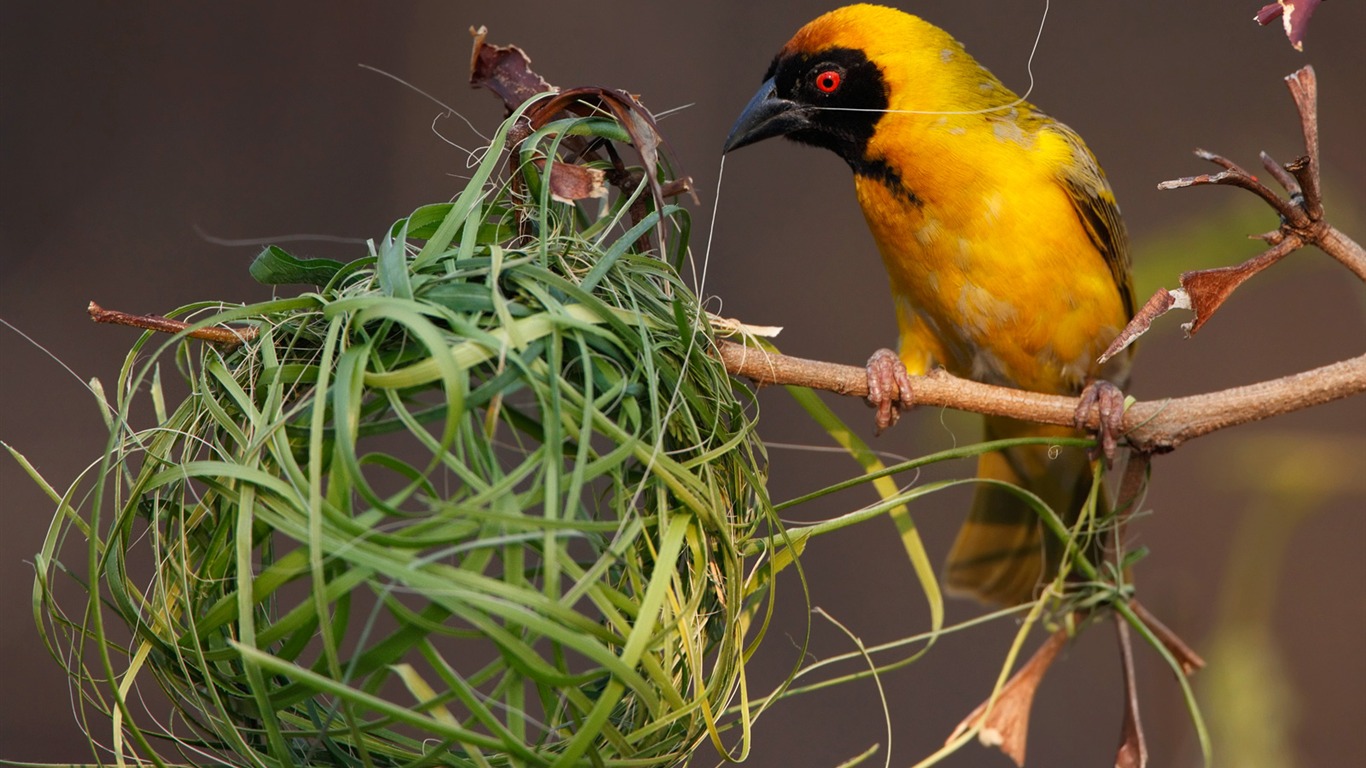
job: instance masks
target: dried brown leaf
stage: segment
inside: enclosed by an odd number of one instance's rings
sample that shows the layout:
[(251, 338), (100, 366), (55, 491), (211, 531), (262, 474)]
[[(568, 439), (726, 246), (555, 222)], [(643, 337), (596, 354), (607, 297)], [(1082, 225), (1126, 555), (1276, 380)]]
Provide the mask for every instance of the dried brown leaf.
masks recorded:
[[(570, 202), (590, 198), (606, 197), (605, 171), (565, 162), (557, 162), (552, 165), (549, 176), (549, 186), (552, 197), (561, 202)], [(539, 161), (537, 165), (544, 169), (545, 161)]]
[[(569, 201), (606, 195), (605, 180), (628, 194), (643, 180), (649, 185), (653, 198), (660, 207), (669, 196), (687, 192), (697, 199), (689, 181), (674, 181), (666, 191), (659, 179), (660, 153), (665, 144), (652, 116), (633, 95), (621, 90), (598, 87), (581, 87), (559, 91), (531, 70), (529, 57), (517, 46), (493, 46), (486, 42), (487, 30), (482, 27), (470, 30), (474, 41), (471, 62), (471, 85), (490, 89), (500, 97), (510, 112), (534, 96), (548, 92), (556, 94), (531, 106), (525, 114), (527, 122), (509, 135), (510, 141), (517, 141), (563, 115), (588, 116), (610, 114), (623, 129), (640, 156), (643, 173), (627, 168), (610, 142), (599, 138), (576, 136), (561, 136), (560, 146), (572, 160), (594, 160), (611, 162), (611, 169), (604, 173), (566, 162), (554, 164), (550, 176), (551, 193), (559, 200)], [(645, 201), (637, 201), (631, 208), (632, 221), (639, 221), (646, 213)], [(649, 234), (643, 234), (637, 247), (644, 251), (650, 249)]]
[(683, 194), (687, 194), (693, 197), (694, 201), (697, 201), (696, 193), (693, 187), (693, 179), (689, 176), (669, 180), (664, 183), (661, 189), (662, 194), (667, 198), (671, 198)]
[(1264, 6), (1255, 14), (1254, 19), (1258, 24), (1264, 26), (1282, 15), (1283, 9), (1278, 2), (1268, 4)]
[(1132, 643), (1128, 624), (1116, 613), (1114, 617), (1118, 631), (1125, 690), (1124, 716), (1120, 743), (1116, 753), (1115, 768), (1146, 768), (1148, 761), (1148, 754), (1138, 706), (1137, 678), (1135, 674)]
[(1153, 321), (1172, 309), (1178, 307), (1178, 298), (1164, 288), (1159, 288), (1157, 292), (1137, 311), (1129, 323), (1120, 333), (1098, 360), (1098, 364), (1104, 364), (1132, 344), (1142, 335), (1149, 330)]
[(985, 701), (957, 726), (947, 741), (952, 741), (972, 728), (980, 726), (979, 739), (984, 745), (997, 747), (1019, 766), (1024, 766), (1028, 725), (1034, 697), (1040, 683), (1066, 642), (1067, 636), (1064, 630), (1053, 634), (1011, 678), (996, 697)]
[(534, 127), (539, 127), (550, 120), (554, 115), (562, 111), (578, 114), (591, 114), (594, 109), (601, 109), (611, 113), (626, 131), (641, 157), (645, 173), (658, 199), (664, 199), (657, 180), (658, 152), (663, 140), (652, 118), (644, 107), (630, 94), (622, 90), (597, 87), (582, 87), (565, 90), (538, 106), (530, 116)]
[(1132, 600), (1129, 605), (1145, 626), (1163, 645), (1178, 663), (1184, 675), (1189, 677), (1206, 666), (1204, 659), (1172, 630), (1168, 627), (1136, 600)]
[(1184, 290), (1190, 298), (1192, 308), (1196, 316), (1187, 329), (1188, 333), (1193, 335), (1205, 324), (1238, 286), (1256, 272), (1247, 269), (1245, 264), (1183, 273), (1180, 279)]
[(530, 69), (530, 60), (526, 53), (516, 46), (498, 46), (485, 43), (487, 28), (470, 29), (473, 40), (470, 79), (470, 86), (487, 88), (500, 97), (509, 113), (529, 99), (541, 93), (558, 90)]
[(1288, 39), (1296, 50), (1303, 51), (1303, 41), (1310, 18), (1322, 0), (1278, 0), (1278, 2), (1265, 5), (1255, 14), (1254, 19), (1260, 25), (1267, 25), (1277, 18), (1281, 18)]
[(1289, 237), (1268, 250), (1238, 265), (1187, 272), (1181, 275), (1180, 280), (1184, 292), (1189, 297), (1190, 307), (1195, 313), (1195, 319), (1185, 328), (1191, 336), (1201, 328), (1222, 305), (1237, 287), (1256, 274), (1270, 266), (1301, 245), (1299, 238)]

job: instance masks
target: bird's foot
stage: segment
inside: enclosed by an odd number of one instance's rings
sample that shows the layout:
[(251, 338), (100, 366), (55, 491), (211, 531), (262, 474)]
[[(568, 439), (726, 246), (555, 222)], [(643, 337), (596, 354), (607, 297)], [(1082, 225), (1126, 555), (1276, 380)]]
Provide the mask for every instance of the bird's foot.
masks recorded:
[(868, 394), (866, 399), (869, 405), (877, 410), (875, 421), (877, 434), (896, 423), (904, 410), (909, 410), (915, 403), (909, 375), (899, 356), (890, 349), (883, 348), (876, 351), (869, 359), (866, 366), (868, 379)]
[[(1125, 396), (1121, 390), (1111, 382), (1101, 379), (1097, 379), (1089, 382), (1080, 394), (1078, 407), (1075, 412), (1075, 422), (1078, 429), (1086, 429), (1089, 414), (1093, 406), (1098, 409), (1099, 423), (1095, 431), (1098, 451), (1108, 462), (1112, 461), (1117, 448), (1119, 438), (1122, 434)], [(1098, 458), (1093, 450), (1092, 458)]]

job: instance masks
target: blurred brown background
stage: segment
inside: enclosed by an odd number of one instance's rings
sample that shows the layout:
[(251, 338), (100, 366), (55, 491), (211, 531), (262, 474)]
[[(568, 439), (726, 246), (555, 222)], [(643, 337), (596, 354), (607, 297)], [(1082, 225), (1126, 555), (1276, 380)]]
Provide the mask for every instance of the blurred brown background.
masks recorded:
[[(412, 90), (356, 65), (369, 64), (430, 91), (488, 134), (503, 115), (495, 99), (465, 86), (470, 24), (488, 24), (491, 41), (520, 43), (550, 82), (625, 87), (657, 110), (691, 105), (664, 120), (663, 129), (705, 202), (695, 215), (699, 259), (716, 192), (719, 144), (775, 52), (796, 28), (832, 3), (509, 3), (53, 3), (7, 0), (0, 8), (0, 314), (73, 369), (77, 378), (14, 331), (0, 328), (0, 439), (22, 451), (60, 490), (101, 452), (103, 421), (77, 377), (112, 383), (134, 331), (89, 324), (85, 303), (152, 313), (195, 300), (257, 301), (270, 295), (245, 272), (259, 246), (221, 246), (213, 238), (374, 237), (419, 204), (450, 198), (464, 183), (466, 152), (483, 142), (460, 120)], [(1157, 460), (1148, 516), (1133, 527), (1132, 543), (1153, 549), (1137, 573), (1145, 603), (1208, 656), (1215, 668), (1198, 677), (1222, 765), (1335, 765), (1362, 760), (1366, 618), (1366, 397), (1215, 435)], [(1142, 298), (1184, 269), (1240, 259), (1257, 251), (1242, 235), (1274, 228), (1274, 216), (1244, 193), (1219, 188), (1158, 193), (1156, 181), (1208, 170), (1189, 151), (1202, 145), (1253, 167), (1260, 148), (1288, 161), (1301, 147), (1294, 111), (1280, 78), (1308, 62), (1319, 71), (1329, 217), (1360, 240), (1366, 238), (1366, 53), (1366, 7), (1334, 1), (1320, 7), (1302, 55), (1291, 50), (1280, 30), (1251, 23), (1260, 1), (1122, 3), (1055, 0), (1035, 61), (1033, 101), (1082, 132), (1109, 172), (1137, 247)], [(895, 338), (884, 277), (852, 195), (848, 172), (834, 156), (773, 141), (729, 157), (705, 288), (723, 315), (787, 327), (780, 341), (790, 353), (856, 364)], [(1138, 358), (1133, 393), (1142, 398), (1189, 394), (1289, 373), (1361, 353), (1366, 325), (1362, 286), (1322, 253), (1301, 252), (1245, 288), (1196, 339), (1182, 341), (1177, 319), (1162, 319)], [(30, 618), (32, 566), (53, 507), (7, 455), (0, 458), (4, 535), (0, 548), (0, 760), (89, 761), (62, 674), (43, 648)], [(812, 545), (806, 560), (814, 602), (871, 644), (924, 630), (924, 608), (889, 522), (879, 520)], [(929, 753), (990, 688), (1014, 627), (1004, 622), (945, 638), (922, 662), (885, 678), (893, 721), (892, 763), (904, 766)], [(1107, 765), (1118, 737), (1120, 683), (1112, 631), (1098, 626), (1070, 647), (1041, 690), (1030, 743), (1031, 765)], [(751, 764), (833, 766), (886, 738), (875, 687), (866, 682), (779, 704), (759, 722)], [(1020, 90), (1043, 2), (923, 0), (903, 6), (949, 29), (1007, 83)], [(1200, 759), (1175, 684), (1151, 651), (1138, 649), (1144, 712), (1155, 765), (1197, 765)], [(921, 411), (874, 445), (906, 456), (977, 439), (971, 419)], [(847, 458), (772, 448), (772, 494), (780, 500), (850, 475)], [(795, 582), (786, 582), (779, 619), (756, 664), (754, 691), (787, 668), (806, 613)], [(913, 509), (933, 554), (941, 558), (966, 504), (967, 492), (933, 496)], [(826, 445), (779, 392), (763, 393), (761, 433), (774, 442)], [(303, 255), (355, 258), (363, 245), (313, 240), (289, 245)], [(798, 511), (804, 520), (833, 515), (869, 501), (864, 491)], [(813, 653), (819, 658), (850, 650), (848, 639), (818, 622)], [(1231, 552), (1276, 590), (1226, 584)], [(1003, 756), (971, 745), (946, 765), (1007, 766)], [(837, 404), (853, 425), (872, 426), (858, 403)], [(951, 621), (977, 614), (976, 605), (952, 603)], [(933, 477), (970, 474), (966, 464), (941, 468)], [(715, 762), (707, 747), (695, 765)]]

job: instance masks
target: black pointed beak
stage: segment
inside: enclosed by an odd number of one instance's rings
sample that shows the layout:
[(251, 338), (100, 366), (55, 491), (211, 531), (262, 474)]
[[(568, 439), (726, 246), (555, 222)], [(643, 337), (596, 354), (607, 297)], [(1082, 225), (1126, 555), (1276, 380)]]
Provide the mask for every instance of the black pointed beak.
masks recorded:
[(770, 79), (764, 82), (746, 106), (734, 125), (724, 144), (723, 153), (772, 137), (789, 134), (810, 126), (809, 109), (801, 104), (777, 96), (774, 80)]

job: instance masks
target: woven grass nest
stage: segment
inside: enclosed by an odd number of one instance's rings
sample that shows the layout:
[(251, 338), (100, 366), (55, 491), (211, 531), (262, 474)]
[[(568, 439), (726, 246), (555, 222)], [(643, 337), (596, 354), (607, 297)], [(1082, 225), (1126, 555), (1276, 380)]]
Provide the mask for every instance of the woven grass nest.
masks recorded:
[[(697, 745), (739, 718), (746, 630), (764, 590), (742, 553), (770, 520), (762, 447), (754, 435), (751, 405), (708, 351), (712, 329), (678, 270), (687, 252), (687, 214), (656, 193), (670, 181), (668, 163), (656, 157), (628, 169), (612, 146), (639, 130), (642, 117), (599, 94), (599, 103), (533, 100), (508, 118), (455, 201), (418, 209), (350, 263), (297, 259), (275, 247), (260, 255), (252, 272), (268, 283), (310, 283), (321, 287), (252, 306), (194, 305), (171, 313), (200, 327), (230, 323), (252, 336), (239, 346), (147, 333), (135, 345), (118, 382), (106, 455), (65, 494), (38, 566), (39, 619), (50, 646), (79, 685), (83, 721), (107, 759), (143, 764), (451, 766), (661, 766), (682, 763)], [(567, 181), (588, 180), (588, 197), (565, 200), (555, 168), (571, 168)], [(93, 722), (99, 713), (113, 718), (108, 733)]]

